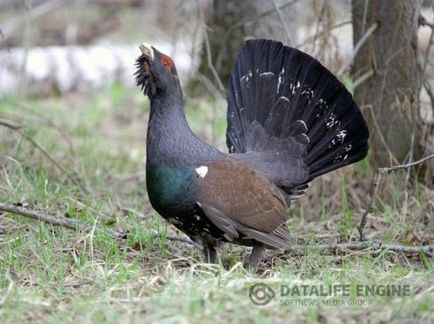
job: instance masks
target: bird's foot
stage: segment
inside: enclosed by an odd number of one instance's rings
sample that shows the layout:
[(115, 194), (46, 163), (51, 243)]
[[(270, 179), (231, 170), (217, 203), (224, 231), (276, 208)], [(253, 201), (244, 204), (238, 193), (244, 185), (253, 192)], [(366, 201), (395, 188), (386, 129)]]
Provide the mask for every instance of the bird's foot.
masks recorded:
[(213, 245), (206, 245), (208, 244), (204, 245), (203, 250), (205, 258), (205, 260), (207, 263), (216, 264), (218, 263), (218, 259), (217, 246)]
[(263, 256), (265, 249), (266, 248), (262, 245), (254, 245), (252, 249), (247, 266), (247, 268), (249, 271), (253, 273), (256, 272), (258, 264), (262, 261)]

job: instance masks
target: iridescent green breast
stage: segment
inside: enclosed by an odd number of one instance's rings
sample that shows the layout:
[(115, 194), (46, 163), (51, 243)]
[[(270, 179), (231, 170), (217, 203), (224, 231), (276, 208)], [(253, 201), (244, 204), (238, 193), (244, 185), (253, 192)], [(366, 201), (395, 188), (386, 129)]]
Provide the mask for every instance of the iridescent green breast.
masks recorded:
[(159, 213), (163, 215), (169, 212), (180, 212), (186, 208), (191, 208), (191, 205), (195, 203), (194, 194), (194, 167), (180, 168), (172, 168), (161, 165), (147, 165), (146, 169), (147, 179), (147, 189), (151, 204)]

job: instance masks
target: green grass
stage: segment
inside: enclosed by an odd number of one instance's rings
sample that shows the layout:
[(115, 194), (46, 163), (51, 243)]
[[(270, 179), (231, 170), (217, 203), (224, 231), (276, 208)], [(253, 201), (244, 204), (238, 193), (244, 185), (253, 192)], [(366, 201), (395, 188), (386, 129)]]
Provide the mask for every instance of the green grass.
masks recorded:
[[(5, 98), (0, 100), (0, 120), (7, 120), (24, 126), (21, 130), (45, 149), (68, 173), (61, 171), (31, 143), (16, 132), (0, 126), (0, 202), (22, 203), (29, 208), (48, 211), (80, 222), (83, 226), (94, 227), (95, 231), (87, 232), (84, 227), (75, 231), (42, 223), (9, 213), (0, 213), (0, 316), (2, 323), (106, 322), (115, 323), (127, 321), (166, 322), (252, 322), (259, 323), (297, 321), (311, 323), (331, 321), (367, 321), (428, 322), (433, 320), (434, 303), (433, 260), (427, 255), (406, 256), (386, 251), (374, 254), (364, 251), (327, 255), (314, 249), (299, 256), (270, 251), (256, 275), (248, 272), (241, 266), (247, 251), (243, 248), (227, 245), (222, 248), (220, 265), (205, 264), (199, 250), (188, 244), (168, 239), (173, 236), (184, 237), (163, 221), (149, 206), (144, 175), (146, 124), (149, 110), (147, 102), (137, 90), (115, 86), (90, 95), (27, 99)], [(289, 227), (296, 243), (314, 245), (320, 242), (344, 242), (358, 237), (355, 228), (366, 204), (373, 173), (367, 159), (357, 165), (316, 181), (309, 193), (292, 207)], [(434, 232), (429, 216), (433, 190), (411, 180), (408, 189), (403, 186), (404, 174), (397, 173), (383, 180), (374, 214), (370, 216), (366, 231), (367, 237), (403, 244), (432, 244)], [(286, 305), (297, 301), (277, 295), (267, 306), (255, 306), (249, 298), (249, 288), (256, 282), (265, 283), (278, 292), (281, 285), (349, 284), (353, 292), (357, 285), (411, 285), (411, 296), (379, 296), (362, 298), (366, 306), (329, 306), (327, 302), (355, 299), (354, 293), (349, 297), (313, 297), (308, 299), (314, 306)], [(224, 148), (225, 110), (223, 103), (210, 104), (213, 100), (190, 99), (188, 103), (188, 118), (195, 132), (203, 138)], [(115, 239), (111, 234), (112, 229), (122, 230), (127, 238)]]

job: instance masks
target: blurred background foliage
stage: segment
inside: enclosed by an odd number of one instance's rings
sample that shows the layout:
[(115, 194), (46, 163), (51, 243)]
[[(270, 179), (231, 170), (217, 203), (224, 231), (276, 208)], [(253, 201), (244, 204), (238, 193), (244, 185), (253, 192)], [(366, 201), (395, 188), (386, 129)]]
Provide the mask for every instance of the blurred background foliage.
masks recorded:
[[(268, 1), (174, 0), (46, 0), (21, 1), (1, 0), (0, 5), (0, 96), (45, 96), (75, 92), (90, 92), (116, 84), (133, 87), (134, 61), (138, 54), (137, 45), (145, 40), (173, 57), (184, 85), (189, 85), (186, 95), (196, 97), (210, 96), (217, 101), (223, 99), (232, 66), (244, 40), (250, 38), (272, 38), (307, 52), (317, 58), (337, 75), (353, 92), (370, 124), (373, 162), (382, 166), (411, 161), (434, 152), (433, 126), (432, 55), (432, 5), (430, 1), (376, 1), (352, 0), (321, 1), (273, 0)], [(428, 163), (429, 170), (432, 174), (432, 164)]]

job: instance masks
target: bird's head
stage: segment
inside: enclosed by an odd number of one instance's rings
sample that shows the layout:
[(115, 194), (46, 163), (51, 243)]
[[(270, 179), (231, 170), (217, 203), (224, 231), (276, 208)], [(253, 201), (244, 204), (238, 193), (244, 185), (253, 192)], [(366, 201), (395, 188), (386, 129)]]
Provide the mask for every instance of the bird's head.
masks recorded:
[(168, 56), (160, 52), (150, 45), (144, 43), (139, 46), (141, 53), (136, 62), (137, 70), (135, 73), (136, 79), (136, 85), (141, 87), (145, 94), (151, 97), (155, 96), (158, 92), (162, 93), (168, 91), (173, 86), (177, 86), (179, 81), (176, 69), (173, 60)]

